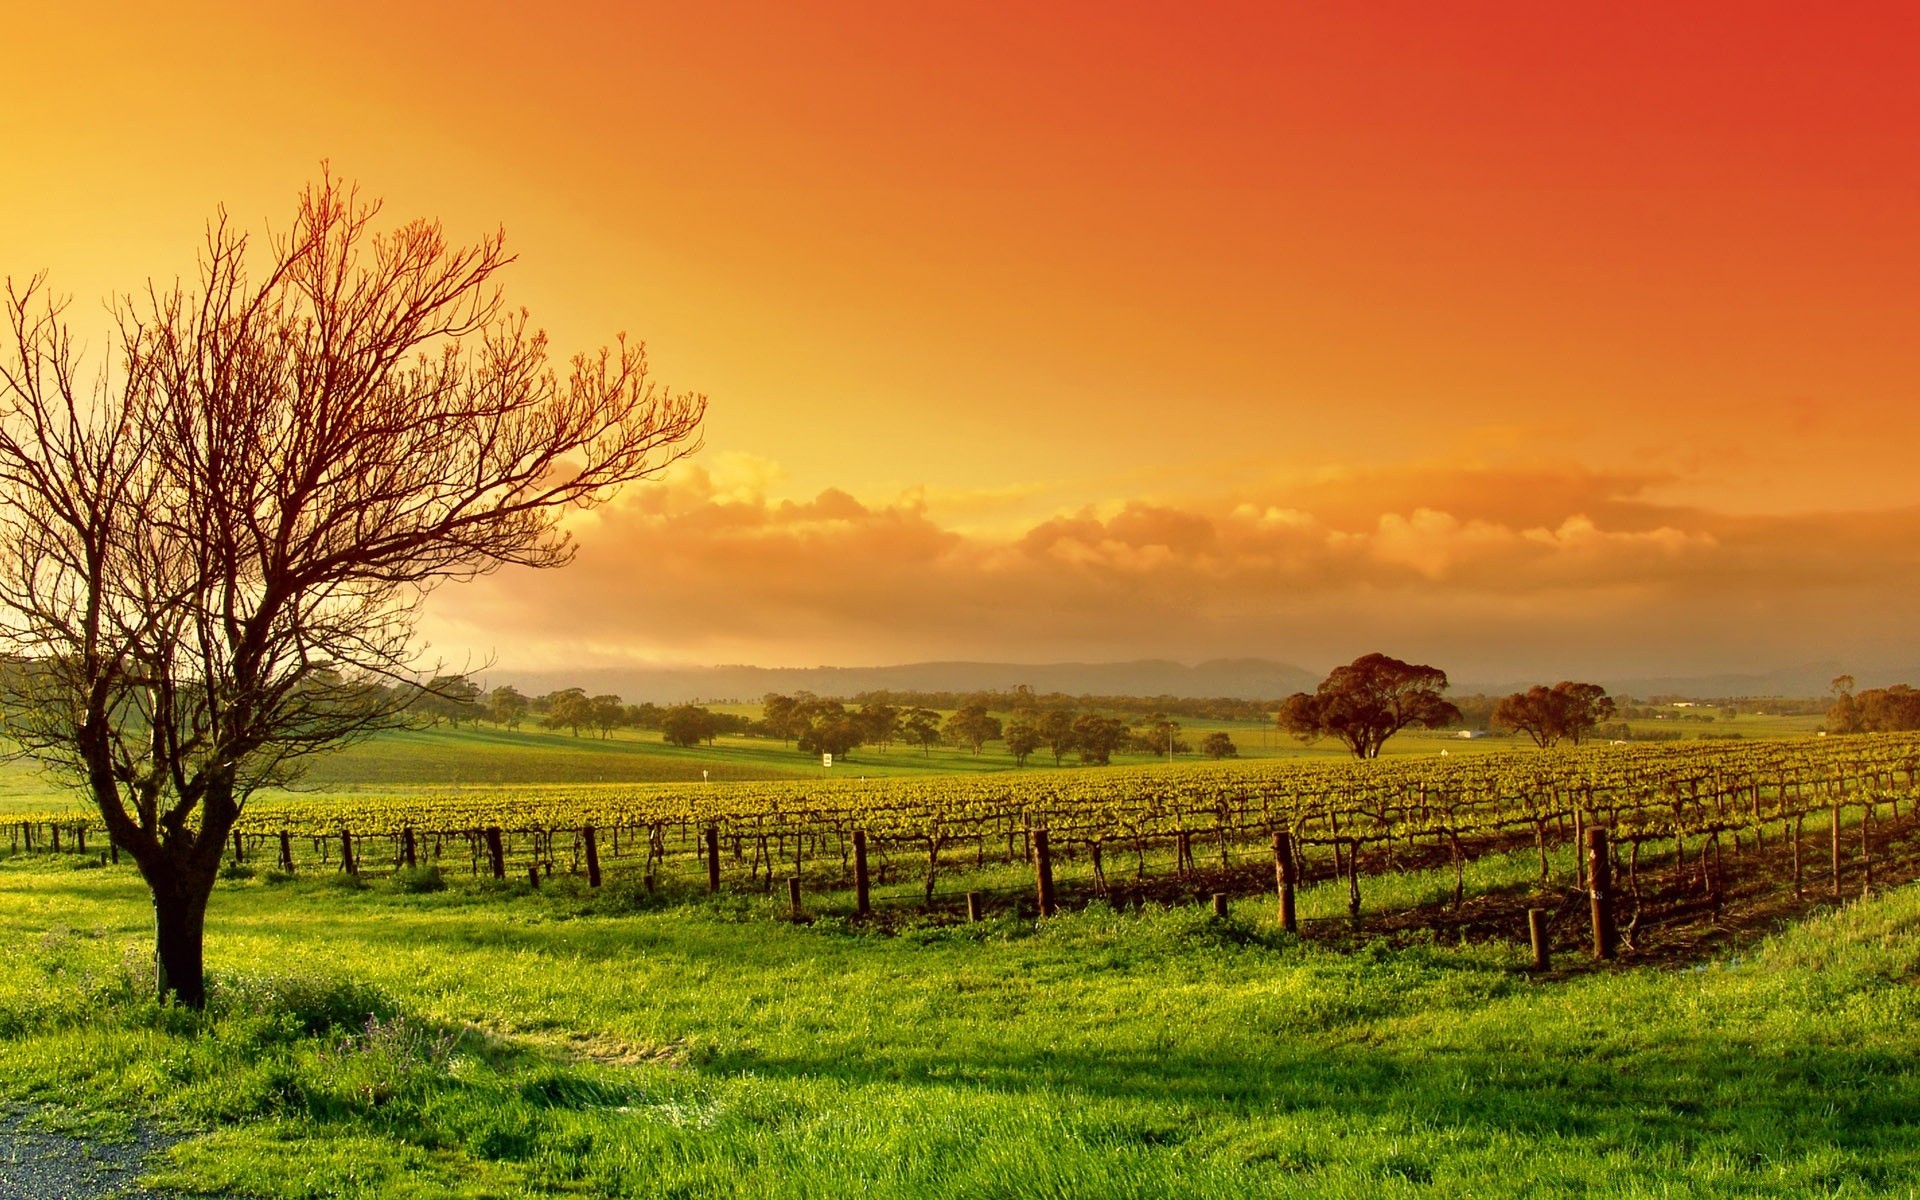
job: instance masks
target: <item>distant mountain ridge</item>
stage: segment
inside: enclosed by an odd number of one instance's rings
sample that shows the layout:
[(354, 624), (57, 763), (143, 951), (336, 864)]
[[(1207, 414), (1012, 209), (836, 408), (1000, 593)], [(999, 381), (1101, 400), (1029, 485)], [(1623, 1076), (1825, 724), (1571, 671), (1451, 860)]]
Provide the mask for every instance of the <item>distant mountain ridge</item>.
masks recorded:
[[(1861, 665), (1851, 669), (1839, 662), (1823, 662), (1752, 673), (1730, 673), (1690, 676), (1612, 676), (1601, 674), (1594, 678), (1613, 694), (1644, 698), (1667, 695), (1696, 699), (1752, 697), (1806, 698), (1828, 695), (1832, 679), (1843, 674), (1853, 674), (1858, 688), (1883, 687), (1898, 683), (1920, 684), (1920, 666), (1894, 669)], [(1455, 681), (1449, 692), (1456, 694), (1504, 695), (1540, 683), (1558, 682), (1543, 678), (1518, 682), (1494, 683)]]
[(766, 668), (740, 665), (705, 667), (589, 667), (576, 670), (488, 671), (481, 678), (486, 687), (512, 684), (531, 696), (577, 685), (592, 694), (619, 694), (626, 702), (755, 701), (768, 692), (810, 691), (823, 696), (848, 697), (868, 691), (1002, 691), (1025, 683), (1036, 691), (1081, 695), (1170, 696), (1184, 698), (1275, 699), (1316, 687), (1323, 675), (1296, 666), (1260, 658), (1210, 660), (1194, 665), (1155, 659), (1113, 663), (1018, 664), (971, 662), (932, 662), (873, 667)]
[[(1192, 665), (1157, 658), (1124, 662), (1031, 664), (945, 661), (866, 667), (767, 668), (743, 665), (586, 667), (576, 670), (491, 670), (479, 677), (486, 687), (512, 684), (531, 696), (577, 685), (592, 694), (615, 693), (629, 703), (752, 702), (769, 692), (790, 693), (805, 690), (824, 696), (845, 697), (880, 690), (942, 692), (1005, 691), (1024, 683), (1038, 692), (1080, 695), (1277, 700), (1299, 691), (1312, 691), (1325, 675), (1299, 666), (1260, 658), (1214, 659)], [(1705, 699), (1751, 696), (1812, 697), (1826, 694), (1831, 680), (1848, 669), (1840, 663), (1815, 663), (1755, 673), (1688, 676), (1587, 676), (1614, 693), (1644, 698), (1660, 694)], [(1570, 676), (1549, 672), (1533, 679), (1489, 682), (1455, 678), (1450, 694), (1503, 695)], [(1862, 667), (1852, 671), (1861, 689), (1905, 682), (1920, 685), (1920, 666), (1900, 671)]]

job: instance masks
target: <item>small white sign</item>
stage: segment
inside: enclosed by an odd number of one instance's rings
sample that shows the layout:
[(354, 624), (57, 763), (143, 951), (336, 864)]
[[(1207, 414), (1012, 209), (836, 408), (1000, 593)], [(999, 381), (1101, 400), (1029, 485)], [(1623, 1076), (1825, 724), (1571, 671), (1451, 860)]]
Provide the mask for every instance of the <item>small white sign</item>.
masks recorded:
[(829, 751), (822, 754), (822, 763), (823, 767), (828, 768), (832, 767), (833, 757)]

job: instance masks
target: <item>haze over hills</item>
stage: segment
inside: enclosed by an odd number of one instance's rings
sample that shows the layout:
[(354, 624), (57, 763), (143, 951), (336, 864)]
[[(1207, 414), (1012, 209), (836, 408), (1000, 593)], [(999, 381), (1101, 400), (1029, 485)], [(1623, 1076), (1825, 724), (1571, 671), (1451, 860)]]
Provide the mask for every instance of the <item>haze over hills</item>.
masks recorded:
[[(744, 665), (588, 667), (573, 671), (490, 670), (480, 677), (487, 687), (511, 684), (532, 696), (575, 685), (593, 694), (616, 693), (628, 702), (753, 701), (770, 692), (791, 693), (804, 690), (824, 696), (850, 697), (866, 691), (1000, 691), (1023, 683), (1042, 693), (1258, 699), (1277, 699), (1316, 686), (1325, 673), (1265, 658), (1216, 659), (1191, 665), (1160, 659), (1107, 663), (1056, 663), (930, 662), (868, 667), (765, 668)], [(1850, 668), (1830, 661), (1754, 673), (1653, 677), (1599, 677), (1610, 692), (1635, 696), (1674, 695), (1701, 698), (1752, 696), (1804, 697), (1825, 694), (1832, 679)], [(1565, 674), (1549, 672), (1536, 679), (1489, 682), (1455, 677), (1453, 693), (1501, 695), (1538, 683), (1553, 683)], [(1861, 667), (1851, 669), (1861, 688), (1920, 680), (1920, 668), (1891, 671)]]
[(755, 701), (768, 692), (790, 693), (805, 690), (824, 696), (849, 696), (876, 690), (995, 691), (1025, 684), (1038, 691), (1072, 694), (1200, 697), (1273, 698), (1315, 688), (1322, 676), (1300, 667), (1261, 659), (1227, 659), (1190, 665), (1164, 660), (1100, 663), (1019, 664), (974, 662), (933, 662), (871, 667), (766, 668), (738, 665), (707, 667), (609, 667), (564, 671), (490, 671), (482, 680), (489, 686), (510, 683), (531, 695), (571, 686), (621, 695), (628, 703), (736, 700)]

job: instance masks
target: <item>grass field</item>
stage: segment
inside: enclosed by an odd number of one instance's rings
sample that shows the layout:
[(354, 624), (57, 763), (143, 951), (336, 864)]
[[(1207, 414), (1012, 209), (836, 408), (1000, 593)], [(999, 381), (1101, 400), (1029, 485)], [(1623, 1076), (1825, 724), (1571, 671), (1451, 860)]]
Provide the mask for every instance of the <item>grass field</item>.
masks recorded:
[(1911, 1196), (1920, 1168), (1911, 1115), (1919, 1109), (1920, 893), (1908, 888), (1810, 920), (1732, 958), (1687, 971), (1602, 971), (1533, 979), (1512, 945), (1325, 948), (1272, 932), (1263, 903), (1248, 902), (1224, 925), (1189, 907), (904, 929), (893, 937), (775, 921), (767, 899), (732, 897), (651, 908), (643, 895), (456, 883), (440, 893), (234, 879), (217, 891), (208, 947), (216, 997), (206, 1018), (156, 1008), (142, 993), (148, 902), (132, 875), (39, 857), (0, 860), (0, 1098), (54, 1106), (41, 1116), (107, 1128), (141, 1114), (200, 1130), (164, 1164), (162, 1183), (255, 1196), (1433, 1196)]
[[(748, 737), (722, 737), (711, 747), (680, 748), (666, 744), (656, 732), (621, 731), (606, 739), (535, 729), (511, 731), (471, 726), (391, 731), (315, 760), (299, 788), (319, 792), (488, 784), (684, 782), (708, 778), (714, 781), (821, 777), (820, 761), (783, 743)], [(1101, 770), (1068, 757), (1058, 769), (1044, 749), (1018, 769), (1000, 745), (991, 742), (978, 756), (959, 746), (862, 748), (830, 769), (837, 775), (934, 775), (1017, 770)], [(1222, 730), (1232, 737), (1242, 757), (1344, 758), (1346, 750), (1329, 738), (1308, 746), (1268, 725), (1244, 722), (1183, 722), (1181, 737), (1196, 746), (1209, 731)], [(0, 814), (77, 803), (71, 788), (25, 762), (0, 760)], [(1768, 737), (1810, 735), (1819, 719), (1721, 715), (1716, 721), (1637, 722), (1637, 728), (1676, 728), (1688, 736)], [(1392, 756), (1484, 753), (1531, 748), (1523, 736), (1463, 739), (1446, 732), (1407, 730), (1387, 742), (1385, 753)], [(1158, 756), (1117, 754), (1115, 765), (1158, 761)], [(1184, 755), (1182, 761), (1203, 761), (1198, 755)]]

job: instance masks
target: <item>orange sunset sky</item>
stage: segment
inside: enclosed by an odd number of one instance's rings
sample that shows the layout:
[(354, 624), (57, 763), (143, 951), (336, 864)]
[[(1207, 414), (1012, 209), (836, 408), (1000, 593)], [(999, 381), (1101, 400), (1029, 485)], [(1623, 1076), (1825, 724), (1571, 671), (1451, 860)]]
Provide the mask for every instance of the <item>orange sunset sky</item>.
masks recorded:
[(0, 218), (0, 273), (47, 271), (95, 346), (106, 346), (105, 295), (189, 271), (204, 221), (220, 203), (246, 228), (281, 227), (323, 158), (403, 216), (435, 215), (462, 241), (504, 226), (518, 255), (507, 289), (569, 354), (627, 332), (646, 341), (659, 378), (711, 397), (705, 449), (688, 464), (574, 523), (582, 549), (566, 571), (505, 573), (435, 594), (422, 627), (438, 655), (498, 659), (499, 670), (637, 661), (860, 665), (945, 658), (1039, 661), (1264, 656), (1322, 669), (1376, 648), (1477, 680), (1747, 670), (1829, 661), (1862, 675), (1920, 664), (1920, 469), (1920, 6), (1739, 4), (416, 4), (10, 4), (0, 51), (10, 100)]

